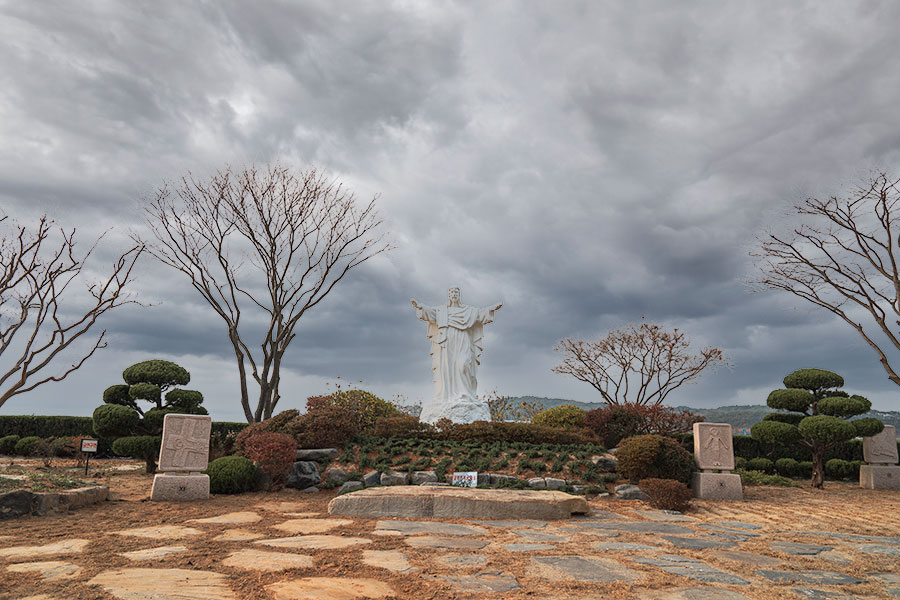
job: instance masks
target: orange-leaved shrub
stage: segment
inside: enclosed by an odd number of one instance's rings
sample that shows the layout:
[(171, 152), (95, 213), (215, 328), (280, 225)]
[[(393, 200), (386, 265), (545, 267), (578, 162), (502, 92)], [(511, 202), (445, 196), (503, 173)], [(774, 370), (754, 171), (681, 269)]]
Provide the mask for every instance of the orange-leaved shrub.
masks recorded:
[(328, 407), (338, 407), (350, 410), (356, 421), (356, 426), (360, 432), (371, 432), (374, 428), (378, 418), (392, 415), (398, 413), (397, 409), (391, 402), (386, 401), (371, 393), (364, 390), (352, 389), (348, 390), (340, 390), (329, 395), (308, 397), (307, 402), (307, 413)]
[(236, 453), (240, 455), (244, 444), (245, 440), (262, 432), (288, 433), (288, 424), (299, 416), (299, 411), (295, 409), (288, 409), (266, 420), (257, 423), (253, 423), (242, 429), (234, 440), (233, 446)]
[(534, 415), (531, 421), (535, 425), (568, 429), (576, 429), (583, 428), (585, 424), (585, 411), (573, 405), (560, 405), (543, 410)]
[(293, 437), (287, 434), (264, 431), (258, 431), (243, 439), (240, 454), (251, 461), (270, 478), (273, 485), (281, 485), (296, 459), (296, 443)]
[(603, 441), (604, 445), (611, 448), (617, 446), (622, 439), (636, 435), (655, 434), (668, 436), (691, 431), (693, 423), (704, 421), (703, 416), (687, 411), (661, 405), (644, 405), (626, 404), (624, 405), (607, 406), (592, 410), (585, 414), (585, 425), (597, 434)]
[(294, 419), (286, 427), (286, 431), (297, 441), (297, 447), (306, 449), (319, 448), (340, 447), (360, 432), (356, 415), (350, 409), (338, 406), (325, 406), (318, 408), (312, 409)]
[(678, 444), (674, 439), (654, 434), (630, 437), (622, 441), (616, 453), (619, 474), (623, 477), (635, 482), (648, 478), (666, 478), (688, 483), (694, 468), (694, 461), (692, 455)]
[(691, 500), (693, 496), (692, 491), (682, 482), (671, 479), (649, 478), (640, 481), (639, 488), (648, 496), (649, 502), (654, 508), (665, 510), (671, 510), (683, 512), (688, 509)]

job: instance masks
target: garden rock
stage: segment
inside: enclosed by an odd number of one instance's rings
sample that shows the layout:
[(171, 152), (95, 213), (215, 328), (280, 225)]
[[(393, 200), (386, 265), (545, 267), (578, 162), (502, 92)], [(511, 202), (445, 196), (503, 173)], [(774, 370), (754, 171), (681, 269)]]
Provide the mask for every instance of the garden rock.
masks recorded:
[(372, 540), (366, 538), (334, 536), (335, 535), (303, 535), (296, 536), (255, 541), (254, 544), (258, 544), (281, 548), (294, 548), (328, 550), (342, 549), (358, 545), (372, 543)]
[(338, 490), (338, 494), (345, 493), (359, 489), (363, 489), (363, 482), (357, 481), (347, 481), (341, 485), (341, 486)]
[(734, 542), (723, 540), (717, 540), (683, 537), (679, 537), (664, 535), (662, 538), (678, 547), (696, 550), (713, 548), (718, 549), (731, 548), (737, 546)]
[(407, 485), (409, 482), (409, 474), (405, 472), (394, 471), (390, 471), (381, 474), (380, 483), (383, 486)]
[(85, 539), (69, 539), (41, 546), (21, 546), (5, 548), (0, 548), (0, 558), (21, 559), (32, 559), (36, 557), (40, 557), (67, 554), (76, 554), (81, 552), (87, 547), (90, 542)]
[(512, 576), (503, 574), (500, 572), (486, 572), (468, 576), (447, 576), (441, 577), (457, 590), (464, 591), (487, 592), (502, 592), (511, 591), (519, 588), (517, 580)]
[(325, 459), (335, 459), (339, 454), (339, 450), (334, 448), (328, 448), (324, 449), (298, 449), (296, 452), (296, 461), (317, 461)]
[(422, 534), (464, 536), (486, 534), (487, 530), (481, 527), (431, 521), (380, 520), (376, 524), (376, 533), (396, 535), (413, 535)]
[(43, 579), (50, 580), (58, 580), (71, 579), (77, 577), (80, 573), (82, 568), (68, 562), (58, 561), (46, 561), (42, 562), (34, 562), (9, 565), (7, 569), (12, 572), (23, 573), (38, 573)]
[(299, 554), (249, 549), (245, 549), (231, 553), (229, 557), (222, 561), (223, 565), (239, 569), (256, 571), (271, 572), (300, 568), (310, 568), (314, 566), (313, 557)]
[(302, 490), (319, 484), (322, 480), (319, 471), (317, 462), (311, 461), (296, 461), (293, 465), (291, 470), (285, 480), (285, 486)]
[(528, 480), (528, 484), (530, 488), (535, 489), (547, 489), (547, 484), (544, 478), (535, 477), (537, 478), (532, 478)]
[(160, 559), (170, 554), (178, 553), (187, 551), (187, 547), (178, 545), (180, 546), (164, 546), (122, 553), (121, 556), (133, 561), (154, 560)]
[(148, 598), (177, 598), (181, 600), (207, 600), (211, 598), (222, 600), (231, 600), (236, 597), (229, 587), (227, 576), (218, 573), (189, 569), (125, 568), (119, 568), (102, 572), (86, 583), (90, 585), (99, 585), (108, 593), (123, 600), (134, 600)]
[(380, 484), (380, 473), (377, 471), (372, 471), (363, 476), (363, 484), (367, 487), (369, 487)]
[(549, 557), (537, 557), (532, 560), (534, 575), (538, 577), (554, 581), (569, 581), (606, 583), (617, 582), (634, 582), (641, 578), (641, 574), (612, 560), (590, 557), (562, 556), (551, 556)]
[(0, 518), (15, 517), (31, 513), (33, 500), (35, 495), (32, 492), (24, 490), (19, 490), (0, 495)]
[(361, 598), (372, 599), (396, 596), (392, 588), (387, 584), (373, 579), (355, 578), (325, 577), (309, 577), (305, 578), (283, 581), (266, 586), (266, 588), (276, 600), (325, 599), (345, 600)]
[(487, 557), (479, 554), (462, 554), (460, 555), (445, 555), (436, 557), (434, 560), (438, 563), (444, 566), (454, 568), (468, 568), (477, 567), (483, 565), (487, 562)]
[(810, 556), (819, 554), (824, 551), (833, 550), (831, 546), (823, 546), (792, 542), (772, 542), (769, 547), (774, 551), (781, 552), (793, 555), (806, 556)]
[(618, 462), (616, 458), (610, 454), (602, 456), (595, 456), (591, 458), (591, 462), (598, 467), (601, 472), (616, 472), (618, 468)]
[(614, 491), (616, 496), (620, 499), (629, 500), (640, 500), (644, 501), (648, 500), (648, 496), (635, 485), (623, 484), (615, 487)]
[(756, 574), (779, 583), (789, 583), (793, 582), (808, 583), (822, 585), (838, 585), (857, 584), (862, 583), (862, 580), (850, 576), (828, 571), (801, 571), (791, 572), (787, 571), (759, 570)]
[(349, 477), (348, 473), (344, 470), (340, 468), (334, 467), (329, 467), (325, 472), (323, 478), (326, 481), (334, 481), (340, 483), (346, 482)]
[(363, 555), (362, 562), (367, 565), (372, 567), (381, 568), (398, 573), (407, 573), (419, 570), (411, 566), (405, 555), (398, 551), (387, 550), (383, 551), (375, 550), (364, 550)]
[(489, 542), (484, 540), (454, 537), (436, 536), (417, 536), (405, 539), (406, 544), (413, 547), (419, 547), (445, 549), (478, 550), (487, 546)]
[(745, 585), (750, 583), (739, 576), (716, 569), (700, 561), (676, 555), (663, 555), (655, 559), (635, 557), (634, 562), (658, 567), (666, 572), (709, 583), (719, 583), (733, 585)]
[(437, 474), (433, 471), (417, 471), (412, 474), (411, 479), (411, 483), (414, 485), (420, 485), (424, 483), (428, 483), (437, 482)]
[(545, 479), (546, 488), (552, 490), (561, 490), (565, 488), (566, 484), (565, 480), (556, 478), (551, 478), (549, 477)]

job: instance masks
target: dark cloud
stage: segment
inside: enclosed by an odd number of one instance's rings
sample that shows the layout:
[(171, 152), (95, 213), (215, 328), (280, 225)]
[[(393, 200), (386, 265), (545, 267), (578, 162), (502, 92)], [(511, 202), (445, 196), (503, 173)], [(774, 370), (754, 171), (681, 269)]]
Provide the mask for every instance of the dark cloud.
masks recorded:
[[(669, 401), (700, 406), (762, 401), (788, 371), (807, 366), (831, 367), (884, 408), (896, 408), (889, 385), (873, 354), (843, 323), (775, 292), (750, 293), (756, 270), (748, 254), (768, 227), (788, 228), (787, 207), (810, 194), (832, 194), (870, 168), (894, 168), (900, 156), (895, 112), (900, 95), (900, 72), (891, 67), (900, 47), (893, 28), (900, 6), (884, 3), (570, 3), (563, 7), (520, 3), (374, 4), (299, 2), (120, 5), (104, 3), (17, 3), (0, 9), (0, 207), (25, 222), (46, 211), (89, 242), (109, 230), (94, 258), (98, 274), (130, 240), (129, 233), (145, 235), (139, 200), (188, 172), (202, 178), (223, 167), (278, 161), (293, 166), (317, 165), (355, 190), (361, 202), (380, 193), (379, 206), (398, 248), (351, 273), (320, 306), (304, 316), (286, 361), (286, 402), (298, 404), (337, 377), (369, 386), (381, 395), (421, 399), (430, 393), (428, 341), (407, 300), (441, 303), (449, 285), (460, 285), (464, 302), (481, 305), (503, 300), (504, 309), (487, 329), (480, 390), (597, 400), (590, 387), (552, 373), (555, 342), (567, 336), (593, 338), (645, 318), (687, 331), (697, 344), (722, 346), (735, 364), (672, 396)], [(232, 354), (222, 324), (181, 276), (146, 257), (139, 266), (135, 289), (147, 306), (126, 308), (105, 318), (111, 346), (68, 382), (11, 400), (1, 411), (90, 413), (103, 388), (116, 381), (127, 364), (150, 357), (170, 358), (187, 366), (217, 417), (240, 419)]]

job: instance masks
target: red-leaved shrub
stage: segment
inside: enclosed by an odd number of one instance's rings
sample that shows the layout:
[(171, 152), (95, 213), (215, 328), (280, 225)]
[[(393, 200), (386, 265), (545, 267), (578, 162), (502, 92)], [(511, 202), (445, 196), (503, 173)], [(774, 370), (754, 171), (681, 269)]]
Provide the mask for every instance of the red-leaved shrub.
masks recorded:
[(311, 409), (293, 420), (286, 426), (287, 431), (296, 440), (298, 448), (319, 448), (340, 447), (354, 436), (360, 433), (356, 415), (349, 409), (337, 406), (324, 406), (320, 408)]
[(240, 454), (253, 462), (265, 473), (270, 477), (273, 485), (282, 484), (296, 458), (296, 442), (290, 435), (279, 433), (263, 431), (258, 431), (242, 440)]
[(585, 413), (585, 424), (603, 440), (604, 445), (610, 448), (618, 445), (622, 439), (637, 435), (655, 434), (668, 436), (691, 431), (693, 423), (704, 421), (703, 416), (687, 411), (661, 405), (641, 405), (628, 404), (615, 406), (606, 406)]
[(671, 510), (683, 512), (689, 508), (689, 504), (693, 496), (692, 491), (682, 482), (670, 479), (649, 478), (640, 481), (639, 488), (648, 496), (650, 505), (655, 508), (663, 510)]

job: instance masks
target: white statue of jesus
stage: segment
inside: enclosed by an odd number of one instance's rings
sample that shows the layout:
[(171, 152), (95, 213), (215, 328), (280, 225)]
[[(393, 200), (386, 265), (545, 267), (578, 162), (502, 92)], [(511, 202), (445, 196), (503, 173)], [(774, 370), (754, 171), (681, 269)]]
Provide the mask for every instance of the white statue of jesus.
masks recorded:
[(416, 308), (417, 317), (427, 322), (427, 336), (431, 341), (432, 368), (434, 375), (435, 394), (431, 402), (425, 402), (420, 417), (422, 421), (433, 423), (442, 418), (447, 418), (456, 423), (468, 423), (480, 420), (490, 421), (490, 413), (486, 402), (478, 400), (476, 396), (477, 381), (476, 373), (482, 351), (483, 326), (493, 321), (495, 312), (501, 308), (501, 302), (485, 308), (479, 308), (460, 304), (460, 288), (454, 287), (448, 290), (449, 303), (443, 306), (422, 306), (413, 298), (410, 303)]

